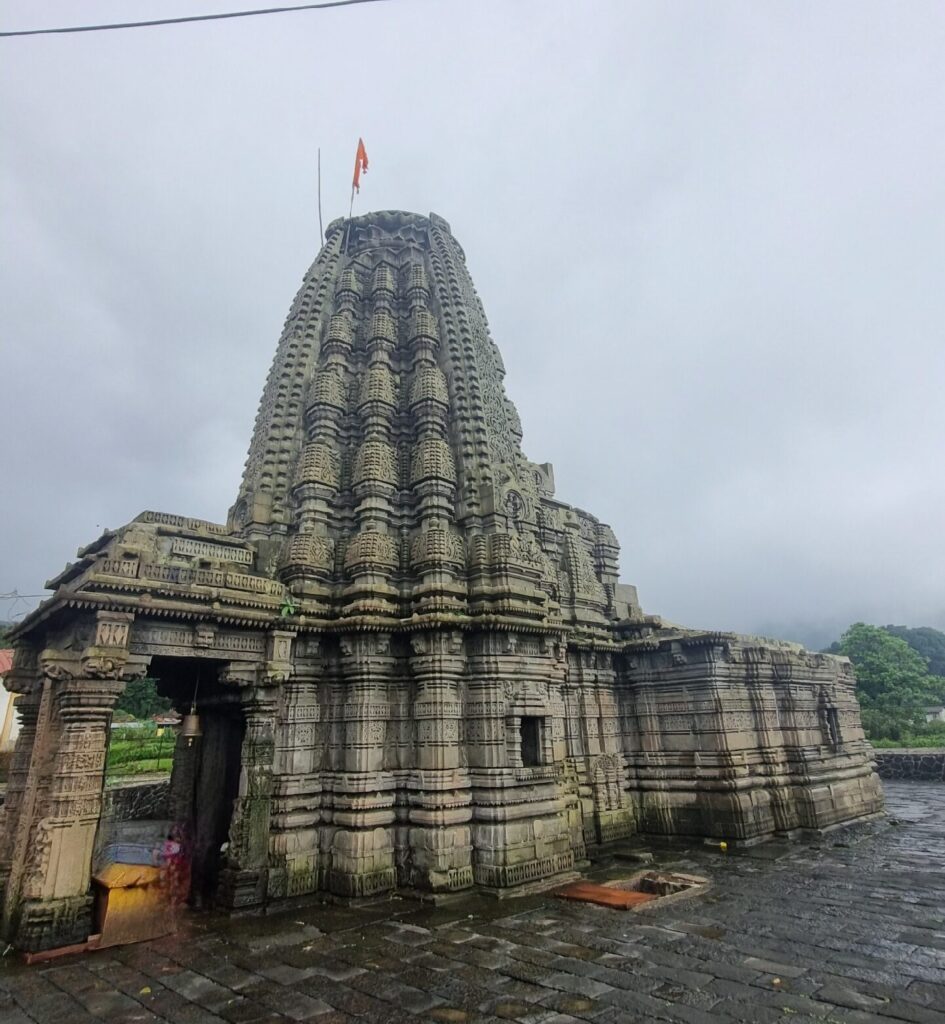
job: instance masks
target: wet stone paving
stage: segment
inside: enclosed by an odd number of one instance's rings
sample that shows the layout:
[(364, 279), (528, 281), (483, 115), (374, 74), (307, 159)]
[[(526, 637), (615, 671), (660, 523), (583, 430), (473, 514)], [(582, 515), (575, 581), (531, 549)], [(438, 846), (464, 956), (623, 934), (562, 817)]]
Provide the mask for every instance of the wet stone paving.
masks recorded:
[(479, 896), (436, 908), (398, 899), (359, 908), (316, 905), (264, 917), (222, 919), (192, 914), (176, 936), (27, 967), (6, 957), (0, 970), (0, 1023), (87, 1024), (98, 1021), (150, 1024), (274, 1024), (280, 1022), (517, 1022), (547, 1024), (671, 1021), (711, 1024), (777, 1021), (945, 1024), (945, 786), (940, 783), (887, 783), (888, 817), (797, 843), (777, 842), (729, 853), (700, 844), (663, 846), (638, 840), (587, 872), (598, 880), (626, 877), (640, 869), (640, 850), (654, 854), (653, 866), (707, 876), (713, 884), (704, 894), (633, 913), (558, 900), (547, 894), (498, 901)]

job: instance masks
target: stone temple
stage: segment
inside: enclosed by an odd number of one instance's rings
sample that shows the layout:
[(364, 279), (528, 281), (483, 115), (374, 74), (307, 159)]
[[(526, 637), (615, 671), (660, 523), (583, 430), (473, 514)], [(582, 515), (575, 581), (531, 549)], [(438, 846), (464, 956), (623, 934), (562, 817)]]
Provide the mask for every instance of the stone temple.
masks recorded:
[(22, 726), (7, 790), (0, 844), (4, 937), (26, 951), (84, 942), (93, 928), (90, 882), (112, 708), (128, 680), (149, 674), (183, 714), (196, 704), (201, 736), (178, 737), (171, 783), (171, 813), (192, 839), (194, 899), (236, 909), (312, 894), (351, 899), (403, 892), (434, 897), (475, 887), (498, 894), (575, 873), (594, 848), (640, 832), (715, 837), (737, 843), (831, 826), (882, 810), (882, 793), (863, 732), (849, 662), (784, 643), (677, 627), (642, 612), (634, 588), (618, 583), (618, 542), (607, 524), (556, 497), (551, 465), (526, 459), (519, 416), (503, 390), (504, 368), (457, 241), (441, 217), (385, 211), (334, 223), (293, 304), (265, 387), (241, 485), (225, 525), (152, 510), (89, 544), (49, 586), (53, 593), (16, 631), (14, 668), (6, 683), (18, 691)]

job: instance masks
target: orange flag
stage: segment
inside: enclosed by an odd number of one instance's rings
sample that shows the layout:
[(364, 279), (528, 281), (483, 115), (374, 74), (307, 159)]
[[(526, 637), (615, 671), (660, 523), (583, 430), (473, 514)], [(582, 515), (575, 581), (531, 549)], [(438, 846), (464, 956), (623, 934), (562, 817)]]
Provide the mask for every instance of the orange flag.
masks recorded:
[(368, 156), (362, 139), (359, 137), (355, 162), (352, 186), (353, 190), (360, 191), (360, 177), (362, 172), (367, 173), (368, 169)]

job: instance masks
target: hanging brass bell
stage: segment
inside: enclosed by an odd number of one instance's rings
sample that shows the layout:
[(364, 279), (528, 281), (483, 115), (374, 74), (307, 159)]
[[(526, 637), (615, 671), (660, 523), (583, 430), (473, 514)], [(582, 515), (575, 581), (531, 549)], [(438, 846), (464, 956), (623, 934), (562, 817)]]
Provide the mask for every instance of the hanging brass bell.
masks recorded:
[(188, 747), (193, 745), (194, 740), (200, 738), (202, 734), (200, 719), (193, 705), (190, 712), (183, 717), (180, 731), (180, 735), (186, 739)]

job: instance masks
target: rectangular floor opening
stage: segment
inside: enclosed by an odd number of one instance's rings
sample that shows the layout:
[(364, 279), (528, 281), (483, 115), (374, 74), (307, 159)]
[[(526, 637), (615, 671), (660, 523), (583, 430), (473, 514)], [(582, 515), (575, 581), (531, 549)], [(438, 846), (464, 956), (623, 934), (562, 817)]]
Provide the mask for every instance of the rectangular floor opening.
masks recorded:
[(627, 878), (601, 883), (581, 880), (558, 889), (553, 894), (559, 898), (594, 904), (615, 909), (634, 910), (702, 893), (710, 885), (707, 878), (686, 874), (648, 870), (639, 872)]

